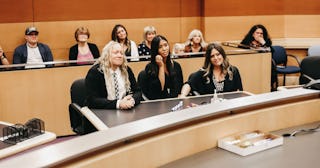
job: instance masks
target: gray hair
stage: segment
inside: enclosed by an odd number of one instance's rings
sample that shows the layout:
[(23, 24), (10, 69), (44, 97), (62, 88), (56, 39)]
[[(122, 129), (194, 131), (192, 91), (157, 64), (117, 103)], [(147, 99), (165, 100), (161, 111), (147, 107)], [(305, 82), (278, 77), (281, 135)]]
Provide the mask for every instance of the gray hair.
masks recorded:
[(146, 40), (147, 34), (151, 32), (155, 33), (156, 35), (156, 31), (155, 27), (151, 26), (146, 26), (144, 29), (143, 39)]

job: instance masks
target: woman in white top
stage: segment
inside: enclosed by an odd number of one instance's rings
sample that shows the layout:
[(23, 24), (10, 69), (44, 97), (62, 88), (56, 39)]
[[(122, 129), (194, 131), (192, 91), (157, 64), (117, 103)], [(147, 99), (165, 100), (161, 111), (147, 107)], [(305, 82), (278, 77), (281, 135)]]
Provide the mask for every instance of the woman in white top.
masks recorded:
[(111, 37), (113, 41), (119, 42), (121, 45), (123, 49), (125, 55), (129, 57), (131, 57), (129, 61), (139, 61), (139, 57), (138, 50), (136, 43), (133, 41), (128, 39), (128, 34), (126, 29), (123, 25), (119, 24), (115, 25), (112, 31)]

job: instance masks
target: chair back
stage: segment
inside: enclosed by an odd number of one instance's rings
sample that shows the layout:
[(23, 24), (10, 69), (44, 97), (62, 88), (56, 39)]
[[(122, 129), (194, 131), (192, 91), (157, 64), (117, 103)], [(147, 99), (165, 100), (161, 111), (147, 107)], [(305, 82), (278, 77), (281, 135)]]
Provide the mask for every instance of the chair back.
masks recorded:
[(320, 45), (316, 45), (309, 47), (308, 50), (308, 56), (320, 56)]
[(299, 79), (299, 83), (301, 84), (305, 84), (311, 81), (309, 79), (303, 75), (306, 75), (312, 78), (313, 79), (320, 79), (320, 57), (318, 56), (307, 56), (309, 57), (305, 57), (301, 62), (301, 75)]
[(81, 135), (93, 132), (97, 130), (85, 116), (80, 112), (81, 107), (85, 106), (85, 103), (87, 95), (86, 91), (85, 80), (86, 79), (82, 78), (74, 81), (71, 86), (70, 91), (71, 99), (71, 103), (69, 106), (69, 114), (71, 126), (72, 130), (76, 133), (80, 135)]
[(146, 81), (147, 81), (146, 73), (145, 70), (143, 70), (139, 72), (138, 77), (138, 84), (141, 89), (142, 94), (142, 98), (145, 100), (149, 100), (149, 99), (143, 92), (143, 91), (145, 87), (146, 86), (141, 85)]
[(276, 65), (281, 65), (279, 64), (286, 65), (287, 63), (287, 56), (285, 48), (281, 46), (272, 46), (273, 49), (272, 58)]
[(71, 102), (74, 103), (78, 104), (79, 106), (83, 107), (85, 103), (86, 95), (85, 79), (83, 77), (82, 79), (78, 79), (73, 82), (71, 86), (70, 92), (71, 98)]

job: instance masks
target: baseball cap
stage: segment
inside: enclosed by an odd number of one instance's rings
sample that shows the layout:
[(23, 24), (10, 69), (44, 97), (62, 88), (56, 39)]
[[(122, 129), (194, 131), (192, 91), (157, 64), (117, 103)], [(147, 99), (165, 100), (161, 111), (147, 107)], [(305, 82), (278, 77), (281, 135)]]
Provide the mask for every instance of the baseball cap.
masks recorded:
[(35, 32), (38, 34), (39, 33), (36, 27), (28, 27), (25, 31), (25, 35), (29, 35), (30, 33)]

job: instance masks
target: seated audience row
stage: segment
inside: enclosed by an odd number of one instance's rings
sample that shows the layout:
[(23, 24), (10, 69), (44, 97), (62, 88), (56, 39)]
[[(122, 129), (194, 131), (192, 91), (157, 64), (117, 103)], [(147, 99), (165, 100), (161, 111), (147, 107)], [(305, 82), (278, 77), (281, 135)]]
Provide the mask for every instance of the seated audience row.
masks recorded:
[[(53, 61), (53, 57), (50, 49), (47, 45), (38, 42), (38, 30), (34, 27), (29, 27), (25, 32), (25, 37), (26, 43), (20, 46), (15, 50), (13, 62), (15, 64), (28, 63), (26, 64), (39, 63)], [(147, 60), (150, 56), (151, 41), (156, 34), (156, 29), (152, 26), (148, 26), (144, 28), (143, 38), (144, 39), (141, 44), (137, 47), (136, 43), (128, 38), (128, 33), (125, 27), (120, 24), (114, 25), (111, 35), (111, 40), (119, 42), (123, 47), (126, 56), (131, 56), (130, 61), (138, 61), (140, 56), (147, 56), (139, 60)], [(83, 61), (99, 57), (99, 51), (96, 45), (87, 41), (90, 36), (89, 29), (80, 26), (75, 32), (75, 37), (77, 44), (71, 47), (69, 51), (69, 60), (78, 60), (78, 64), (83, 64)], [(200, 30), (195, 29), (190, 32), (187, 41), (183, 44), (175, 44), (173, 48), (178, 48), (179, 52), (173, 52), (174, 56), (181, 53), (204, 52), (206, 51), (207, 44)], [(250, 30), (241, 43), (244, 46), (249, 46), (254, 48), (259, 47), (267, 47), (272, 45), (266, 28), (262, 25), (255, 25)], [(27, 66), (28, 67), (42, 67), (39, 65), (35, 66)], [(190, 57), (185, 54), (181, 57)], [(26, 55), (30, 54), (29, 60)], [(203, 56), (202, 54), (192, 56)], [(180, 48), (185, 47), (183, 50)], [(27, 51), (22, 54), (26, 49)], [(34, 47), (34, 50), (30, 49)]]
[(180, 64), (171, 59), (170, 48), (168, 40), (164, 36), (158, 35), (153, 38), (151, 45), (151, 61), (146, 66), (144, 70), (139, 73), (138, 83), (131, 69), (128, 65), (120, 43), (113, 41), (107, 44), (104, 48), (101, 56), (88, 72), (85, 81), (88, 90), (87, 105), (91, 108), (126, 109), (130, 109), (139, 104), (144, 94), (148, 99), (159, 99), (180, 97), (184, 97), (188, 95), (190, 91), (197, 92), (200, 94), (211, 94), (216, 92), (228, 92), (232, 91), (243, 90), (240, 74), (238, 69), (230, 64), (226, 55), (223, 49), (220, 45), (213, 43), (208, 45), (203, 67), (198, 71), (190, 75), (188, 82), (183, 85), (183, 76)]
[[(171, 55), (167, 48), (169, 48), (169, 42), (162, 36), (156, 36), (158, 37), (167, 43), (160, 46), (161, 48), (157, 49), (158, 45), (156, 43), (153, 51), (152, 46), (152, 42), (156, 34), (156, 29), (150, 25), (144, 28), (144, 41), (137, 47), (134, 41), (130, 40), (126, 29), (123, 25), (118, 24), (114, 26), (111, 35), (112, 41), (118, 42), (121, 46), (125, 56), (130, 56), (129, 61), (138, 61), (140, 52), (142, 55), (151, 54), (151, 61), (146, 67), (145, 71), (148, 81), (146, 85), (158, 86), (161, 90), (161, 95), (153, 93), (154, 92), (160, 93), (160, 91), (155, 89), (145, 90), (149, 87), (143, 87), (144, 93), (151, 99), (175, 97), (179, 94), (182, 86), (183, 79), (180, 65), (176, 62), (171, 60)], [(28, 27), (25, 32), (25, 37), (26, 43), (21, 45), (15, 49), (13, 60), (13, 64), (31, 64), (24, 67), (27, 68), (33, 68), (52, 67), (54, 64), (42, 64), (45, 62), (53, 61), (52, 53), (48, 45), (38, 42), (39, 31), (34, 27)], [(80, 26), (75, 32), (75, 39), (77, 43), (69, 49), (69, 60), (77, 60), (76, 65), (91, 63), (87, 60), (92, 60), (100, 57), (99, 50), (95, 44), (87, 42), (90, 36), (89, 29)], [(255, 25), (250, 30), (242, 42), (243, 45), (247, 45), (251, 47), (270, 47), (272, 43), (266, 29), (263, 25)], [(200, 30), (194, 29), (189, 33), (188, 41), (181, 45), (174, 45), (180, 47), (179, 52), (189, 53), (192, 52), (205, 52), (208, 46), (207, 45)], [(190, 78), (187, 84), (192, 87), (192, 82), (193, 78)], [(169, 78), (176, 79), (176, 82), (167, 82)], [(216, 85), (220, 83), (220, 78), (216, 78)], [(208, 77), (209, 71), (202, 76)], [(233, 68), (223, 67), (230, 71)], [(203, 54), (193, 55), (196, 56), (203, 56)], [(226, 71), (224, 68), (223, 72), (226, 76)], [(180, 48), (184, 46), (184, 51)], [(156, 76), (159, 80), (154, 80)], [(145, 85), (142, 81), (140, 85)], [(232, 74), (228, 73), (231, 77), (232, 80)], [(209, 68), (204, 65), (203, 68)], [(272, 79), (273, 82), (276, 79)]]

